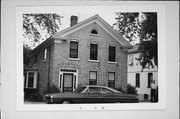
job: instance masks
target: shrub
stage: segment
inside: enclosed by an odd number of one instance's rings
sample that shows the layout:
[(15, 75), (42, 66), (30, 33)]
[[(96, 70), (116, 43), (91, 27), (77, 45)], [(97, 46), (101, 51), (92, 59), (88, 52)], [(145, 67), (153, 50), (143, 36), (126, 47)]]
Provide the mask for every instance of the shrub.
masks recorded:
[(127, 86), (127, 92), (128, 94), (132, 94), (137, 95), (137, 91), (135, 87), (129, 84)]
[(54, 93), (59, 93), (60, 91), (58, 87), (54, 85), (51, 86), (45, 90), (44, 89), (43, 94)]
[(34, 102), (39, 102), (43, 101), (43, 96), (38, 92), (31, 92), (26, 94), (25, 93), (24, 99), (27, 100)]
[(113, 88), (121, 92), (126, 93), (122, 88), (121, 86), (118, 88)]

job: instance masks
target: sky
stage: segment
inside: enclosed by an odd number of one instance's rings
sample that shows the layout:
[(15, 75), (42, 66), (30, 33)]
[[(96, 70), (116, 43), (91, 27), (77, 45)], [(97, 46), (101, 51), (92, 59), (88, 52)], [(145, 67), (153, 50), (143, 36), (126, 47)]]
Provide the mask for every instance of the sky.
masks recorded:
[[(117, 5), (113, 6), (108, 6), (104, 5), (106, 6), (58, 6), (52, 7), (54, 6), (46, 7), (48, 6), (36, 7), (37, 6), (29, 7), (25, 7), (27, 8), (22, 10), (24, 10), (22, 13), (56, 13), (61, 16), (63, 16), (63, 19), (62, 17), (61, 22), (62, 26), (61, 24), (59, 31), (60, 31), (66, 28), (70, 27), (70, 19), (71, 15), (75, 15), (78, 16), (78, 22), (80, 22), (84, 20), (97, 14), (103, 19), (111, 26), (116, 22), (115, 17), (116, 19), (116, 12), (125, 12), (129, 11), (132, 12), (136, 12), (131, 10), (130, 10), (125, 6), (121, 6)], [(23, 43), (25, 44), (29, 44), (32, 40), (33, 39), (24, 39)], [(46, 33), (43, 34), (46, 35)]]

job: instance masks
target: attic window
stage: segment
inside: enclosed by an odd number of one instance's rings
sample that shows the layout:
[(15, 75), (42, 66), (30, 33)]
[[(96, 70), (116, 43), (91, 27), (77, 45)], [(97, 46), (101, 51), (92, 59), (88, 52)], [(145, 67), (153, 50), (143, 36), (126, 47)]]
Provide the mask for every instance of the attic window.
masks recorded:
[(98, 36), (99, 35), (97, 30), (96, 29), (92, 29), (94, 30), (91, 30), (90, 34), (91, 32), (91, 35), (94, 35)]

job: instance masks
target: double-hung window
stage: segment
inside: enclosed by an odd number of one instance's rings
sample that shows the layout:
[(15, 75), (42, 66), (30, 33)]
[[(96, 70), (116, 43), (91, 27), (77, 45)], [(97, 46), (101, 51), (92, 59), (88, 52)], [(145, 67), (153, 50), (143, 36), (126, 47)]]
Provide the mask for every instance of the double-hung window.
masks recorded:
[(140, 87), (140, 74), (138, 72), (136, 75), (136, 87)]
[(116, 47), (114, 46), (109, 46), (109, 61), (111, 62), (115, 62), (116, 60)]
[(108, 75), (108, 87), (115, 88), (115, 72), (109, 72)]
[(90, 71), (89, 74), (89, 85), (97, 85), (97, 71)]
[(98, 60), (98, 44), (90, 44), (90, 60)]
[(153, 79), (153, 73), (148, 73), (148, 86), (146, 87), (150, 88), (151, 83)]
[(70, 41), (70, 52), (69, 57), (72, 58), (78, 58), (78, 42), (74, 41)]

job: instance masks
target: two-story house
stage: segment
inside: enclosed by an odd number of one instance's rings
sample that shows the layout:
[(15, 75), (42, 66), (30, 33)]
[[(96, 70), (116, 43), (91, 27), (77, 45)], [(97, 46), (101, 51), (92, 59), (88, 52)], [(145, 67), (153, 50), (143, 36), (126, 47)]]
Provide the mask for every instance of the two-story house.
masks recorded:
[(111, 87), (116, 88), (122, 88), (125, 92), (127, 89), (127, 61), (128, 49), (133, 46), (127, 41), (118, 33), (105, 21), (98, 15), (96, 15), (78, 23), (77, 22), (78, 17), (74, 16), (71, 17), (71, 26), (68, 28), (57, 33), (46, 40), (34, 49), (31, 53), (31, 66), (25, 70), (25, 81), (24, 85), (26, 90), (32, 90), (39, 91), (42, 95), (42, 92), (50, 86), (53, 85), (57, 86), (61, 92), (73, 91), (75, 89), (80, 85), (102, 85)]
[(137, 92), (139, 95), (139, 99), (142, 100), (147, 100), (151, 98), (151, 91), (150, 93), (151, 88), (150, 85), (152, 80), (155, 80), (156, 85), (158, 85), (158, 69), (156, 65), (153, 66), (155, 67), (147, 67), (142, 70), (142, 66), (141, 66), (139, 61), (137, 59), (139, 58), (140, 52), (138, 50), (139, 45), (137, 44), (135, 45), (134, 45), (132, 49), (129, 49), (128, 54), (128, 83), (136, 87)]

